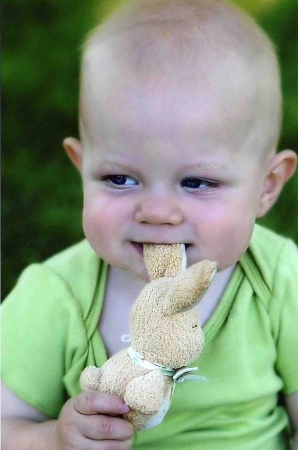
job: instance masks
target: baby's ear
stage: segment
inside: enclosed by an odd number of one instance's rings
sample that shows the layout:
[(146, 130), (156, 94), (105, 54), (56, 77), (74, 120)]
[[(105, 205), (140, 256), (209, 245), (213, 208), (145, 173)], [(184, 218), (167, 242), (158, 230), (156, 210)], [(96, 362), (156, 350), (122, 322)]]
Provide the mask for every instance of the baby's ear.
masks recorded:
[(64, 148), (72, 162), (79, 171), (81, 172), (82, 168), (82, 146), (79, 140), (76, 139), (71, 137), (67, 137), (69, 138), (64, 139), (63, 144)]
[(260, 198), (259, 203), (259, 207), (257, 217), (261, 217), (266, 214), (269, 209), (275, 202), (278, 198), (281, 191), (284, 185), (291, 177), (294, 173), (296, 169), (297, 161), (297, 156), (294, 151), (288, 150), (283, 150), (283, 151), (275, 155), (272, 159), (269, 166), (268, 173), (264, 181), (263, 188)]

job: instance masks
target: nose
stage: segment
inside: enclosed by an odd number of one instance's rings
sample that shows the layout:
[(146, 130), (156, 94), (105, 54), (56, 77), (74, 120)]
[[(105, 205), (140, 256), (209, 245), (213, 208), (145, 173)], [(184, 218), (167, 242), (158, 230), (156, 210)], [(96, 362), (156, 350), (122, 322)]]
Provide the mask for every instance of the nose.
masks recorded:
[(183, 220), (183, 213), (180, 207), (178, 201), (173, 197), (175, 196), (168, 193), (152, 193), (149, 192), (145, 195), (143, 195), (139, 202), (135, 212), (135, 220), (139, 223), (146, 223), (154, 225), (168, 224), (171, 225), (179, 225)]

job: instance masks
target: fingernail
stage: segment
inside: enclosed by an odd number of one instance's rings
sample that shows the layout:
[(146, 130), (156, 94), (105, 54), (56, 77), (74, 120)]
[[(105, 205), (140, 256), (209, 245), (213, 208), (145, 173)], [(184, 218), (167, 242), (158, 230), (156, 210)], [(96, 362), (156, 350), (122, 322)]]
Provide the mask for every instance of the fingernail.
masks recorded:
[(122, 409), (124, 413), (128, 413), (130, 411), (130, 407), (128, 405), (124, 404), (122, 405)]

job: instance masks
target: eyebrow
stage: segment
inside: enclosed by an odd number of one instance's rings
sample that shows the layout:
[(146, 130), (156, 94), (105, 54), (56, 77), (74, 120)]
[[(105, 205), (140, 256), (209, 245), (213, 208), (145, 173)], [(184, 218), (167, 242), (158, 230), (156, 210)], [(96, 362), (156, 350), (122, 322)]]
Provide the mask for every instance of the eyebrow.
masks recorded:
[[(120, 162), (106, 161), (99, 165), (106, 170), (111, 170), (112, 172), (121, 170), (126, 171), (128, 170), (136, 172), (140, 170), (133, 164), (120, 163)], [(221, 164), (215, 163), (197, 163), (189, 165), (185, 166), (181, 165), (181, 169), (189, 171), (194, 170), (211, 170), (209, 171), (221, 169), (223, 167)]]
[(100, 165), (100, 167), (107, 171), (115, 172), (124, 171), (132, 171), (137, 172), (138, 170), (133, 164), (129, 164), (110, 161), (105, 161), (107, 162), (102, 162)]
[[(188, 172), (190, 176), (203, 176), (203, 175), (212, 177), (216, 176), (216, 172), (223, 169), (223, 165), (216, 162), (212, 163), (201, 163), (199, 162), (195, 164), (185, 165), (182, 163), (179, 169), (182, 172)], [(127, 164), (123, 162), (109, 160), (105, 160), (99, 164), (99, 170), (105, 172), (109, 172), (111, 175), (116, 174), (130, 174), (135, 176), (139, 175), (141, 169), (137, 167), (134, 163)], [(94, 171), (98, 172), (98, 168), (94, 167)], [(200, 174), (201, 171), (206, 172), (206, 174)]]
[(183, 169), (188, 170), (198, 170), (196, 169), (205, 170), (215, 170), (222, 169), (223, 166), (221, 164), (217, 163), (199, 163), (195, 164), (192, 164), (187, 166), (183, 166)]

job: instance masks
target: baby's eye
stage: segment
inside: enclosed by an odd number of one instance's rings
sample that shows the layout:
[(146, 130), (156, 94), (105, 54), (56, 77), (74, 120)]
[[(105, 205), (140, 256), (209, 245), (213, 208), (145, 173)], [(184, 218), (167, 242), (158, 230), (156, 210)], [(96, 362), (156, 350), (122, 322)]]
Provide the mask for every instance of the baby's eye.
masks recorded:
[(120, 175), (108, 175), (103, 178), (105, 182), (106, 181), (110, 183), (109, 184), (116, 186), (122, 186), (127, 187), (135, 185), (139, 184), (138, 183), (135, 179), (126, 175), (118, 174)]
[(210, 181), (197, 178), (190, 177), (181, 181), (181, 186), (192, 192), (193, 191), (205, 191), (213, 189), (219, 187), (218, 183), (212, 182)]

